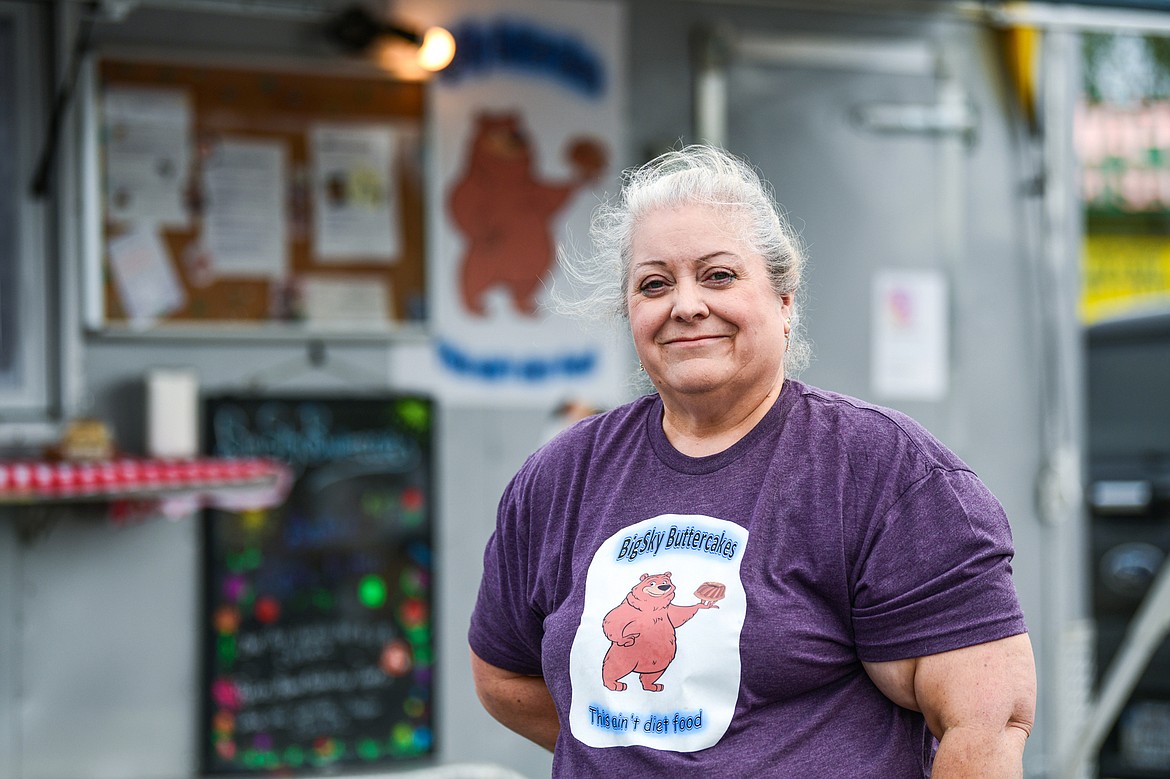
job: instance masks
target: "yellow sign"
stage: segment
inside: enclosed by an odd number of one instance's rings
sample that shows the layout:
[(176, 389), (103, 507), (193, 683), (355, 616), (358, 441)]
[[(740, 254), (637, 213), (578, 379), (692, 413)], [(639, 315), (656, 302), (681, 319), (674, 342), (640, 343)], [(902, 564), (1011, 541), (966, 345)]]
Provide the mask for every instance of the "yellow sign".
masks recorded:
[(1080, 317), (1083, 323), (1088, 324), (1142, 311), (1159, 310), (1170, 311), (1170, 236), (1130, 235), (1088, 235), (1085, 241), (1082, 257), (1082, 288), (1080, 304)]

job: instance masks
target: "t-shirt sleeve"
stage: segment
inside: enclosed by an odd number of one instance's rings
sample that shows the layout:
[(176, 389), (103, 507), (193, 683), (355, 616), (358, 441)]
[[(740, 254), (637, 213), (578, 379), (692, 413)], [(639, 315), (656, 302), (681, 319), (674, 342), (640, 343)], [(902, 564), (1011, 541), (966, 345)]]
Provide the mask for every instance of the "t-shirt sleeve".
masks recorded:
[(877, 662), (929, 655), (995, 640), (1027, 631), (1011, 576), (1012, 540), (1009, 523), (1000, 503), (974, 474), (967, 470), (935, 468), (909, 488), (892, 507), (870, 525), (854, 570), (852, 618), (858, 655), (864, 661)]
[(542, 620), (536, 612), (529, 597), (532, 582), (530, 536), (522, 487), (523, 471), (507, 487), (499, 504), (496, 527), (485, 548), (483, 574), (470, 625), (469, 640), (472, 650), (487, 663), (514, 672), (535, 675), (541, 675), (541, 641), (543, 633)]

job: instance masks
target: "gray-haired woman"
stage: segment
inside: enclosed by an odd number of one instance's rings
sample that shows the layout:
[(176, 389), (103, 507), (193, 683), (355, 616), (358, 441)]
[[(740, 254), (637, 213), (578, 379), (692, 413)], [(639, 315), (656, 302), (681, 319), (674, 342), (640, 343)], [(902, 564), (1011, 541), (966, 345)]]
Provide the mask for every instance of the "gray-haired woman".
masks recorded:
[(1001, 506), (969, 468), (920, 426), (899, 413), (801, 383), (790, 376), (806, 357), (793, 323), (804, 253), (752, 166), (722, 150), (697, 145), (672, 152), (626, 174), (620, 198), (594, 217), (595, 256), (577, 274), (603, 283), (589, 305), (605, 302), (627, 318), (636, 352), (657, 392), (574, 425), (529, 457), (502, 497), (470, 631), (473, 673), (483, 705), (504, 725), (554, 751), (554, 776), (657, 775), (900, 777), (1019, 776), (1036, 700), (1032, 651), (1011, 578), (1012, 536)]

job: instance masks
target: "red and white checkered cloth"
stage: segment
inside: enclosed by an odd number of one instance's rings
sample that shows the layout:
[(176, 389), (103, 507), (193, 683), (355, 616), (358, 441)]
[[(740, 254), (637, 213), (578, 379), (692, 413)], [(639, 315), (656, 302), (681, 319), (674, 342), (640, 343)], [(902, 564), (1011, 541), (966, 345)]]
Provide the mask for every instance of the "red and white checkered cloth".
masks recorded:
[(192, 509), (207, 505), (233, 510), (269, 508), (284, 501), (291, 483), (291, 472), (285, 464), (268, 459), (207, 457), (188, 459), (156, 459), (122, 458), (98, 462), (0, 461), (0, 503), (34, 503), (58, 500), (113, 500), (147, 498), (159, 500), (165, 509)]

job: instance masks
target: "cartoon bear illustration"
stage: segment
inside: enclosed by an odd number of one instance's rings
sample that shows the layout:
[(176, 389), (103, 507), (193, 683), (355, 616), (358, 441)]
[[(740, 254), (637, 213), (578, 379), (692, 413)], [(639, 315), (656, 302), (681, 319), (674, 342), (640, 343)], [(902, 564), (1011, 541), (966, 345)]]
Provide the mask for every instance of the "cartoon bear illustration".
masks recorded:
[(564, 153), (574, 172), (572, 180), (558, 183), (539, 181), (533, 169), (535, 149), (517, 113), (482, 113), (477, 117), (464, 172), (449, 192), (448, 210), (466, 245), (461, 261), (461, 295), (465, 310), (476, 315), (484, 315), (482, 296), (491, 288), (502, 285), (509, 293), (516, 309), (529, 316), (537, 312), (536, 296), (556, 257), (552, 219), (566, 204), (573, 193), (599, 176), (607, 164), (606, 148), (594, 139), (578, 139), (570, 143)]
[(669, 572), (653, 575), (643, 574), (623, 601), (606, 615), (603, 621), (603, 631), (612, 643), (602, 662), (602, 680), (607, 689), (618, 691), (626, 690), (627, 686), (621, 679), (631, 672), (638, 672), (643, 690), (658, 692), (664, 687), (657, 682), (676, 656), (676, 629), (691, 619), (700, 609), (719, 608), (710, 598), (689, 606), (674, 606), (675, 588)]

